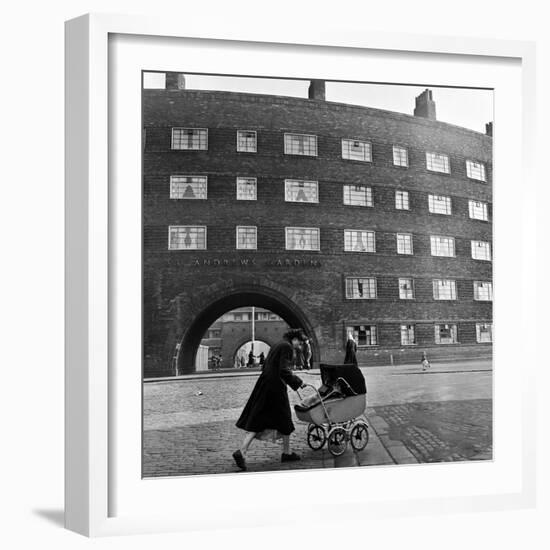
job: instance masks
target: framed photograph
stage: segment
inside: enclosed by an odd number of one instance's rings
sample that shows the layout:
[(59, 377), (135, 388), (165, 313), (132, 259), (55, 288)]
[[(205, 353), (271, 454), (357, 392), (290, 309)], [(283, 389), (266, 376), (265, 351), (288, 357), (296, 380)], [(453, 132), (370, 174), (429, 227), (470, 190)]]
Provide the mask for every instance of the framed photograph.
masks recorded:
[(534, 48), (528, 43), (326, 30), (322, 34), (256, 27), (244, 33), (219, 27), (187, 28), (167, 20), (89, 14), (66, 23), (66, 195), (67, 199), (66, 450), (66, 528), (91, 536), (291, 522), (304, 502), (290, 496), (296, 484), (309, 501), (338, 501), (337, 518), (408, 515), (421, 503), (424, 512), (518, 508), (534, 504), (534, 438), (529, 421), (534, 405), (534, 350), (527, 344), (531, 321), (524, 308), (532, 287), (518, 257), (529, 263), (529, 203), (533, 140)]

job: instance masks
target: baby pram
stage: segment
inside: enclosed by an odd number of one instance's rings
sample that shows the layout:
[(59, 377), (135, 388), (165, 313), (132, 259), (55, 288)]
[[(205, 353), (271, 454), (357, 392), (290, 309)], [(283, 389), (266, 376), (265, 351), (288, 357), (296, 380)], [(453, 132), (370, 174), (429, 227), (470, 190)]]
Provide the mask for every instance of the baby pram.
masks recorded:
[(308, 423), (307, 436), (308, 445), (314, 450), (319, 450), (327, 443), (328, 449), (334, 457), (344, 453), (349, 440), (353, 449), (359, 451), (364, 449), (369, 439), (368, 427), (364, 413), (366, 406), (366, 395), (367, 391), (364, 377), (361, 371), (356, 365), (350, 364), (334, 365), (320, 364), (322, 386), (318, 388), (312, 385), (305, 385), (314, 390), (314, 394), (302, 399), (301, 403), (294, 407), (298, 419)]

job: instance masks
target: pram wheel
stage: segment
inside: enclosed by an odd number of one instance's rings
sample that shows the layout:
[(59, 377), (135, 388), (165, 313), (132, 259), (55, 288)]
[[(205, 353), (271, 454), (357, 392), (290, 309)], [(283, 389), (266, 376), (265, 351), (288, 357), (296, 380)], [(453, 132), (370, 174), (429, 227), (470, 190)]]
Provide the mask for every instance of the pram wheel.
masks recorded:
[(354, 450), (359, 451), (364, 449), (368, 443), (369, 439), (369, 435), (368, 428), (367, 424), (363, 422), (357, 422), (353, 427), (350, 434), (350, 441), (352, 446)]
[(336, 427), (331, 429), (328, 435), (328, 449), (330, 453), (334, 456), (338, 456), (342, 455), (345, 451), (347, 447), (347, 434), (345, 429), (341, 427)]
[(312, 450), (317, 450), (321, 449), (324, 445), (326, 441), (326, 434), (325, 429), (321, 426), (313, 424), (309, 424), (307, 432), (307, 442)]

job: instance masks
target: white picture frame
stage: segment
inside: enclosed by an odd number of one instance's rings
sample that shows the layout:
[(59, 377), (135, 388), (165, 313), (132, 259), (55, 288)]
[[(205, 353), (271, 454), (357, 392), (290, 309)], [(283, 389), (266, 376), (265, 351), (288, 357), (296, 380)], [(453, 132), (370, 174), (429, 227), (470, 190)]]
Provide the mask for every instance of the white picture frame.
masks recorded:
[[(274, 511), (281, 507), (290, 489), (299, 482), (301, 493), (317, 498), (321, 478), (326, 486), (370, 487), (368, 491), (329, 495), (339, 502), (333, 519), (408, 515), (420, 502), (423, 512), (500, 510), (533, 506), (535, 497), (535, 436), (529, 420), (535, 414), (534, 350), (522, 342), (515, 350), (499, 350), (498, 341), (507, 341), (506, 325), (500, 321), (513, 314), (522, 328), (528, 328), (528, 317), (521, 313), (521, 301), (533, 293), (526, 274), (506, 250), (519, 249), (526, 266), (533, 248), (527, 236), (535, 230), (523, 197), (536, 194), (533, 180), (535, 52), (533, 43), (483, 39), (405, 35), (345, 29), (272, 29), (260, 26), (241, 30), (215, 22), (207, 27), (163, 18), (105, 15), (86, 15), (66, 23), (66, 471), (65, 514), (67, 528), (90, 537), (293, 522), (297, 508), (285, 503), (287, 514), (283, 520)], [(121, 298), (113, 285), (113, 269), (128, 262), (112, 253), (126, 211), (135, 211), (137, 196), (121, 206), (119, 191), (111, 187), (121, 164), (140, 165), (135, 151), (118, 140), (116, 156), (109, 148), (120, 137), (113, 109), (123, 73), (134, 79), (137, 69), (186, 70), (225, 73), (223, 67), (239, 67), (231, 55), (215, 55), (227, 47), (247, 47), (254, 55), (241, 62), (239, 74), (258, 75), (258, 60), (271, 51), (270, 61), (286, 67), (286, 76), (303, 76), (303, 66), (287, 64), (287, 56), (313, 55), (308, 71), (310, 77), (338, 76), (350, 78), (350, 70), (334, 61), (339, 56), (384, 56), (386, 66), (399, 67), (405, 57), (416, 67), (417, 83), (429, 84), (430, 64), (450, 63), (454, 69), (431, 79), (442, 85), (459, 85), (466, 65), (471, 64), (473, 81), (495, 89), (495, 181), (500, 182), (495, 194), (502, 214), (495, 214), (495, 295), (507, 296), (507, 288), (517, 288), (517, 295), (495, 305), (495, 435), (495, 459), (487, 464), (431, 465), (429, 471), (418, 467), (377, 468), (376, 479), (368, 468), (315, 472), (293, 472), (241, 476), (214, 476), (157, 480), (121, 479), (119, 461), (135, 464), (135, 443), (120, 428), (127, 425), (131, 434), (141, 427), (141, 417), (134, 415), (141, 405), (135, 380), (123, 391), (116, 373), (123, 334), (112, 333), (124, 308), (113, 303)], [(141, 58), (148, 39), (162, 42), (157, 53), (192, 41), (192, 54), (183, 68), (167, 55), (162, 66), (151, 66), (155, 56)], [(516, 228), (506, 228), (506, 212), (520, 203), (524, 216)], [(191, 496), (170, 514), (170, 500), (161, 496), (183, 491)], [(247, 494), (270, 494), (269, 500), (257, 500), (252, 511), (242, 514)], [(373, 62), (371, 73), (363, 69), (363, 79), (380, 82), (384, 72)], [(515, 431), (514, 447), (508, 447), (499, 424)], [(514, 178), (521, 183), (522, 195), (510, 197)], [(396, 72), (392, 78), (412, 83), (411, 74)], [(512, 414), (507, 400), (515, 391), (516, 412)], [(521, 372), (509, 373), (512, 362), (521, 361)], [(198, 54), (200, 43), (208, 44), (208, 51)], [(214, 491), (217, 496), (215, 504), (205, 498)], [(472, 483), (459, 483), (462, 476)], [(208, 505), (208, 514), (200, 513)]]

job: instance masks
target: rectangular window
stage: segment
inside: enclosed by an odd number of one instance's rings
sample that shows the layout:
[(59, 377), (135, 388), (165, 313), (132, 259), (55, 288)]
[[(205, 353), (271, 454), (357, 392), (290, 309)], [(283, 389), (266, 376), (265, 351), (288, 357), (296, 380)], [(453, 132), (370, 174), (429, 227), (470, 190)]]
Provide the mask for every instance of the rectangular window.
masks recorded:
[(427, 169), (431, 171), (446, 173), (450, 173), (449, 157), (447, 155), (429, 152), (426, 152), (426, 159)]
[(436, 256), (454, 257), (455, 253), (455, 241), (453, 237), (433, 236), (430, 237), (431, 243), (431, 255)]
[(488, 221), (488, 208), (487, 203), (473, 200), (469, 200), (469, 216), (471, 219), (475, 219), (479, 220)]
[(257, 200), (257, 178), (241, 177), (236, 178), (237, 188), (237, 200)]
[(236, 231), (236, 249), (257, 249), (257, 228), (254, 226), (237, 226)]
[(413, 278), (399, 278), (399, 299), (414, 299), (414, 295)]
[(170, 199), (207, 199), (207, 176), (178, 176), (174, 175), (170, 177)]
[(434, 279), (433, 282), (433, 296), (435, 300), (456, 300), (456, 283), (454, 280), (444, 279)]
[(397, 190), (396, 192), (395, 190), (395, 208), (398, 209), (409, 210), (409, 193), (406, 191), (401, 191)]
[(493, 297), (492, 296), (492, 283), (485, 281), (474, 281), (473, 285), (474, 289), (474, 300), (481, 301), (492, 301)]
[(289, 154), (311, 156), (317, 156), (317, 136), (313, 135), (293, 134), (284, 134), (284, 153)]
[(429, 212), (432, 213), (451, 215), (451, 198), (446, 196), (432, 195), (430, 193), (429, 197)]
[(169, 226), (169, 244), (168, 246), (170, 250), (195, 250), (206, 249), (206, 226)]
[(401, 345), (412, 345), (416, 344), (415, 337), (415, 329), (414, 325), (401, 324), (400, 328), (401, 338)]
[(319, 228), (312, 228), (290, 227), (285, 229), (286, 237), (286, 250), (320, 250), (320, 232)]
[(471, 240), (471, 247), (472, 259), (485, 260), (491, 261), (490, 243), (482, 241), (477, 241)]
[(346, 298), (351, 299), (375, 299), (377, 296), (377, 289), (376, 278), (346, 278)]
[(398, 233), (396, 236), (397, 242), (397, 254), (413, 254), (413, 242), (411, 234)]
[(292, 180), (285, 180), (285, 201), (290, 202), (301, 202), (318, 203), (318, 181)]
[(208, 150), (208, 130), (200, 128), (172, 128), (172, 141), (171, 148), (177, 150)]
[(375, 231), (350, 230), (344, 230), (344, 251), (361, 252), (375, 252)]
[(473, 179), (484, 182), (486, 181), (485, 166), (483, 163), (478, 162), (470, 160), (466, 160), (467, 177)]
[(457, 334), (457, 324), (436, 324), (434, 328), (435, 334), (435, 344), (453, 344), (458, 343)]
[(342, 139), (342, 158), (344, 159), (361, 161), (366, 162), (372, 162), (372, 157), (371, 144), (368, 142), (349, 139)]
[(347, 205), (366, 206), (373, 207), (372, 188), (362, 185), (343, 185), (343, 203)]
[(476, 339), (478, 343), (492, 343), (492, 323), (476, 323)]
[(393, 145), (393, 163), (395, 166), (408, 167), (408, 153), (407, 149), (399, 146)]
[(352, 333), (356, 342), (358, 346), (373, 346), (377, 345), (377, 329), (375, 325), (361, 325), (357, 326), (349, 326), (345, 328), (347, 333)]
[(257, 136), (256, 131), (242, 130), (237, 130), (237, 151), (242, 152), (257, 152)]

